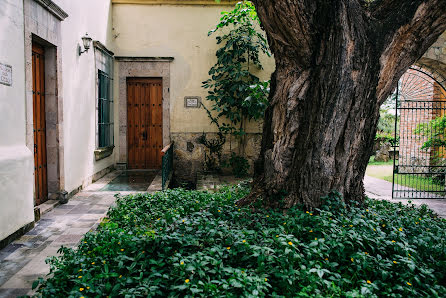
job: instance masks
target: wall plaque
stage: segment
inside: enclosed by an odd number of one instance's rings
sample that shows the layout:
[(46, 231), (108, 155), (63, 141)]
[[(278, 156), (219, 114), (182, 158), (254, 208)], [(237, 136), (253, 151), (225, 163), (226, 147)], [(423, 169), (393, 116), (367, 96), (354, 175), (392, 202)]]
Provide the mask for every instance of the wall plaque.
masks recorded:
[(0, 63), (0, 84), (5, 84), (3, 85), (11, 86), (12, 84), (12, 66)]
[(188, 96), (184, 97), (184, 102), (185, 108), (199, 108), (201, 105), (201, 97), (199, 96)]

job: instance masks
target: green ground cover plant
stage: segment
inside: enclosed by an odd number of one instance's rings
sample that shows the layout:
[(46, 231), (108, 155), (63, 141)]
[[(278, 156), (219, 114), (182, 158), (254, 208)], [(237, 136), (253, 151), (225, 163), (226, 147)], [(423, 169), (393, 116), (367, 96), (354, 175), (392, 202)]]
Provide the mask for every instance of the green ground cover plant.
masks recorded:
[(393, 167), (393, 160), (391, 159), (388, 161), (376, 161), (374, 156), (371, 156), (369, 160), (368, 166), (369, 165), (392, 165)]
[(321, 210), (310, 210), (297, 206), (286, 211), (239, 208), (235, 202), (248, 193), (250, 189), (245, 185), (239, 185), (213, 193), (175, 189), (153, 194), (139, 194), (118, 198), (116, 206), (109, 209), (108, 216), (96, 231), (87, 233), (77, 249), (61, 248), (62, 256), (50, 258), (51, 272), (47, 280), (42, 278), (33, 285), (38, 286), (38, 295), (45, 297), (144, 297), (148, 296), (189, 297), (251, 297), (255, 296), (292, 297), (362, 297), (392, 296), (397, 297), (446, 296), (446, 221), (438, 218), (427, 207), (417, 208), (383, 201), (367, 200), (365, 206), (345, 207), (338, 195), (333, 194), (326, 198)]

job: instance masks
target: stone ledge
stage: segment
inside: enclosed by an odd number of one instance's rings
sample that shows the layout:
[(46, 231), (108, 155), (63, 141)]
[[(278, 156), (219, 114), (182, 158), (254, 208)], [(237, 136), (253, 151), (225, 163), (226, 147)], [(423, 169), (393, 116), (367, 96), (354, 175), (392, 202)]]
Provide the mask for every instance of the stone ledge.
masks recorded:
[(68, 14), (64, 11), (56, 4), (53, 1), (49, 0), (34, 0), (38, 3), (43, 7), (46, 9), (55, 16), (55, 17), (61, 21), (68, 17)]
[(147, 190), (147, 192), (151, 193), (153, 192), (162, 191), (162, 170), (160, 170), (152, 181)]
[(108, 146), (110, 147), (100, 148), (96, 149), (94, 152), (95, 156), (95, 160), (97, 161), (105, 158), (109, 156), (113, 153), (114, 146)]
[(95, 40), (94, 42), (93, 40), (93, 47), (98, 49), (102, 51), (108, 55), (109, 56), (113, 58), (114, 54), (113, 52), (108, 49), (107, 48), (106, 46), (99, 41)]
[(152, 57), (132, 56), (114, 56), (115, 60), (122, 62), (170, 62), (174, 60), (174, 57)]

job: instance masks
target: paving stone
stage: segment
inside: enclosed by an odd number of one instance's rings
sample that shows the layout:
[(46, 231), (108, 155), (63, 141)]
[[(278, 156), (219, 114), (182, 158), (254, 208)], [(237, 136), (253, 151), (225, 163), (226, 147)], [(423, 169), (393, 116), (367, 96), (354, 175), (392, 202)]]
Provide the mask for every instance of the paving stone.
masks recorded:
[(371, 198), (381, 200), (387, 200), (393, 202), (400, 202), (406, 205), (413, 203), (418, 206), (425, 204), (436, 213), (437, 213), (439, 217), (446, 218), (446, 199), (392, 199), (392, 183), (387, 181), (372, 177), (366, 175), (364, 179), (364, 186), (366, 191), (366, 195)]
[(57, 238), (54, 242), (63, 243), (77, 243), (82, 239), (83, 235), (83, 234), (79, 235), (62, 235)]
[(56, 208), (61, 209), (70, 209), (70, 210), (76, 207), (78, 205), (76, 204), (77, 205), (69, 204), (63, 204), (65, 205), (61, 205)]
[(6, 282), (19, 271), (28, 263), (32, 260), (30, 259), (15, 259), (13, 260), (5, 260), (1, 262), (0, 263), (0, 285), (2, 285)]
[(104, 214), (109, 210), (107, 209), (92, 209), (87, 212), (89, 214)]
[(79, 221), (96, 221), (101, 218), (96, 214), (86, 214), (82, 215), (79, 219)]
[[(65, 209), (61, 209), (56, 207), (57, 208), (55, 208), (51, 211), (48, 213), (46, 214), (50, 214), (50, 212), (52, 216), (63, 215), (67, 214), (70, 210)], [(49, 217), (44, 217), (47, 218)]]
[[(67, 247), (76, 248), (86, 232), (95, 230), (101, 220), (105, 215), (109, 207), (115, 203), (117, 193), (124, 195), (139, 193), (138, 191), (81, 191), (71, 198), (67, 204), (57, 206), (42, 216), (40, 220), (32, 230), (0, 251), (0, 297), (15, 297), (32, 293), (31, 288), (32, 282), (39, 277), (44, 277), (49, 271), (49, 265), (45, 264), (45, 260), (50, 256), (56, 256), (61, 245)], [(98, 185), (92, 184), (89, 189), (98, 190), (104, 188), (104, 186), (122, 173), (118, 171), (107, 175), (99, 181)]]
[(28, 288), (0, 288), (0, 298), (13, 297), (22, 296), (28, 294), (28, 292), (31, 290)]
[(44, 274), (36, 274), (22, 275), (16, 274), (12, 277), (9, 280), (3, 284), (1, 288), (27, 288), (29, 292), (32, 288), (32, 284), (40, 275), (40, 277), (46, 275)]
[(86, 227), (88, 228), (68, 228), (64, 233), (64, 235), (82, 235), (88, 233), (91, 229), (91, 227)]
[(80, 204), (74, 208), (67, 213), (68, 214), (84, 214), (88, 212), (92, 207), (87, 205), (80, 205)]
[(89, 220), (90, 221), (79, 221), (75, 222), (70, 225), (73, 228), (91, 228), (96, 222), (97, 221), (93, 221)]
[(23, 244), (21, 243), (12, 243), (6, 247), (2, 250), (0, 252), (0, 261), (4, 260), (7, 257), (12, 253), (19, 248), (23, 247)]

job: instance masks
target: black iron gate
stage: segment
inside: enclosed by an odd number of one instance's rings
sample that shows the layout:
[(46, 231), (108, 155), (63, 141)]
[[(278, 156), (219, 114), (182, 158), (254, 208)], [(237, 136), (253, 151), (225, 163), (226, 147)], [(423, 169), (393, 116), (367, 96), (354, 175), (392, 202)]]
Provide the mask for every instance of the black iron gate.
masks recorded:
[(394, 160), (392, 194), (392, 198), (442, 198), (446, 196), (446, 183), (445, 179), (446, 169), (446, 92), (444, 81), (440, 80), (432, 73), (418, 66), (413, 66), (403, 75), (394, 94), (396, 98), (395, 119), (395, 141), (393, 145)]

